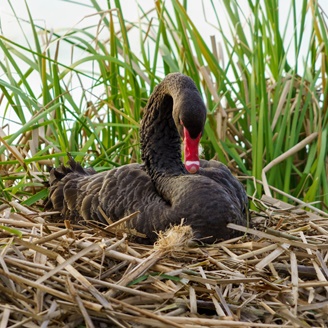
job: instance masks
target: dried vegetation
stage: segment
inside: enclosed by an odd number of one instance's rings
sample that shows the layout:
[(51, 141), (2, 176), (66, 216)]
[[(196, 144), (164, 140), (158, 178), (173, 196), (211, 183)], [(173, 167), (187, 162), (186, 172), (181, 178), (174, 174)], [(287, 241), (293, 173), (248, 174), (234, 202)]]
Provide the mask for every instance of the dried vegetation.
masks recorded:
[(231, 224), (231, 228), (246, 232), (242, 237), (212, 245), (196, 245), (192, 240), (192, 231), (186, 226), (172, 227), (169, 231), (159, 234), (158, 242), (153, 246), (145, 246), (129, 241), (125, 232), (115, 232), (115, 228), (87, 227), (49, 223), (49, 218), (55, 213), (45, 213), (13, 203), (2, 205), (0, 221), (1, 226), (0, 287), (0, 327), (9, 327), (173, 327), (325, 327), (328, 320), (328, 269), (326, 264), (328, 257), (328, 219), (268, 197), (264, 197), (256, 203), (263, 209), (251, 215), (252, 227), (246, 228)]

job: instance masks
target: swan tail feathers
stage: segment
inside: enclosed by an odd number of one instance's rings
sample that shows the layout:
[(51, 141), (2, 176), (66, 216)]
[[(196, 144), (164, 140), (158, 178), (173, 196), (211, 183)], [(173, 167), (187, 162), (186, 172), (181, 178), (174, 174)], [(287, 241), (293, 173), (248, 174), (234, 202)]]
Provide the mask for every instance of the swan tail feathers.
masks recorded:
[(76, 193), (77, 193), (76, 182), (81, 177), (85, 176), (89, 176), (97, 172), (92, 168), (83, 168), (80, 163), (76, 162), (70, 154), (68, 154), (69, 157), (68, 166), (62, 164), (56, 168), (52, 168), (49, 174), (48, 184), (49, 188), (49, 193), (47, 198), (45, 201), (44, 206), (46, 210), (52, 209), (62, 211), (68, 207), (71, 207), (70, 204), (65, 204), (68, 199), (72, 199), (75, 197), (67, 197), (68, 194), (77, 196)]

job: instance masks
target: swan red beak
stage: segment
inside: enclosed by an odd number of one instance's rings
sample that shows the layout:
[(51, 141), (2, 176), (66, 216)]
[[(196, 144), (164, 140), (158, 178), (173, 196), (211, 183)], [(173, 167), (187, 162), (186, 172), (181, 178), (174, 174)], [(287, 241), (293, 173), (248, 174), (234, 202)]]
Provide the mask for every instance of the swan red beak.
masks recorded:
[(184, 147), (185, 167), (188, 172), (193, 174), (198, 172), (200, 165), (198, 150), (201, 137), (201, 132), (195, 139), (191, 138), (191, 137), (188, 130), (184, 127), (183, 126), (184, 136)]

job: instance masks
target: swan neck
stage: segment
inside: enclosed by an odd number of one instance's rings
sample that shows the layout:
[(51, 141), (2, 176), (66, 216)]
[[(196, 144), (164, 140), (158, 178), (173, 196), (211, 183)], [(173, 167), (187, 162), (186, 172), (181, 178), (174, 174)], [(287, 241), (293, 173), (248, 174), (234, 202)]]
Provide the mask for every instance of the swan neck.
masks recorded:
[(183, 92), (181, 82), (172, 80), (174, 81), (167, 81), (158, 85), (153, 93), (150, 97), (145, 109), (145, 112), (140, 129), (142, 157), (147, 172), (154, 181), (165, 175), (178, 175), (182, 173), (187, 173), (181, 159), (181, 139), (176, 126), (176, 123), (173, 117), (173, 105), (179, 102), (179, 97)]

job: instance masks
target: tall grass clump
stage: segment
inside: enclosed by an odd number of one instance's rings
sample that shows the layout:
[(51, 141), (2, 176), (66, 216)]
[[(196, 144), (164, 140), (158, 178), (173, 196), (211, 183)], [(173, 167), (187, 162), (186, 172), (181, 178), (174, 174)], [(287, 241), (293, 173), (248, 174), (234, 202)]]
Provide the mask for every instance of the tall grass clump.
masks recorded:
[(214, 13), (215, 20), (210, 22), (215, 31), (212, 36), (201, 34), (197, 25), (191, 18), (186, 1), (156, 1), (153, 9), (146, 12), (140, 3), (138, 20), (129, 22), (125, 17), (126, 10), (120, 1), (107, 1), (107, 7), (101, 7), (98, 1), (90, 0), (90, 16), (83, 19), (83, 27), (77, 24), (62, 32), (53, 32), (37, 24), (27, 4), (28, 22), (20, 20), (15, 11), (15, 2), (9, 2), (26, 41), (16, 42), (6, 37), (5, 33), (0, 36), (0, 46), (3, 58), (0, 62), (0, 102), (1, 110), (0, 183), (3, 199), (11, 200), (17, 196), (30, 206), (46, 196), (46, 192), (42, 184), (47, 167), (65, 160), (68, 152), (85, 165), (93, 165), (97, 170), (140, 161), (138, 129), (144, 106), (155, 85), (169, 72), (179, 71), (192, 77), (202, 93), (208, 109), (208, 116), (202, 141), (203, 155), (206, 159), (215, 158), (225, 163), (237, 174), (244, 176), (248, 195), (260, 198), (263, 193), (287, 201), (301, 200), (323, 211), (327, 211), (328, 197), (327, 167), (328, 155), (328, 97), (327, 20), (317, 1), (291, 1), (287, 16), (283, 19), (278, 0), (263, 1), (249, 0), (246, 9), (236, 0), (207, 1), (207, 9)]

